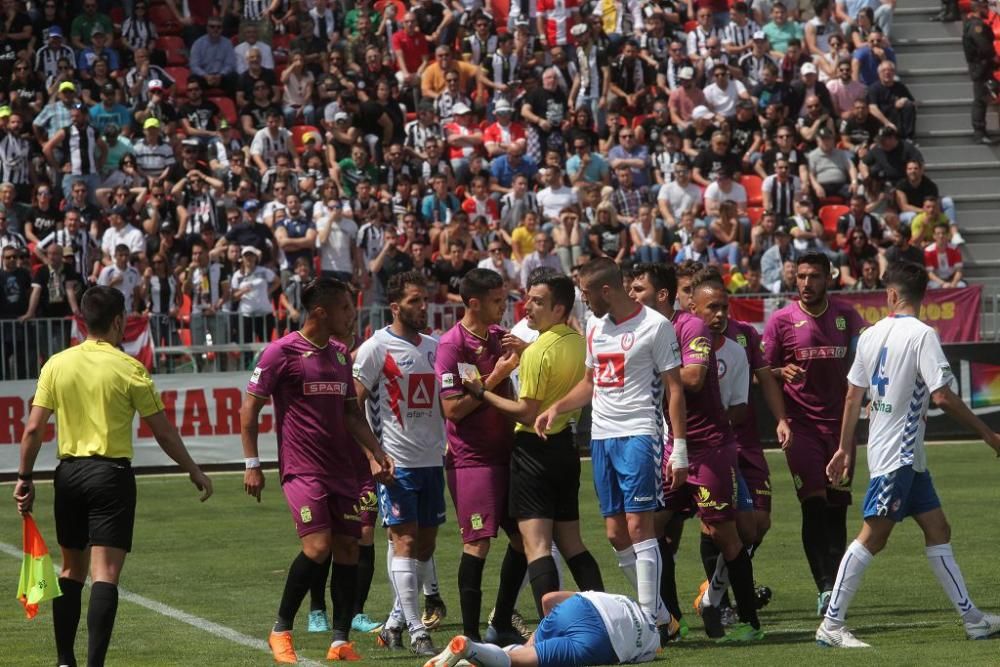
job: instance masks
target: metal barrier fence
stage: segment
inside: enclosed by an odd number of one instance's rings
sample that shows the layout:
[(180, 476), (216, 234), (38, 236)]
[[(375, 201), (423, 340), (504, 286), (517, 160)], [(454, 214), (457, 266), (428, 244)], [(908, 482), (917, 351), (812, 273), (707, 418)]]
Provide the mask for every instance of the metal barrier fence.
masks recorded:
[[(287, 317), (272, 315), (249, 317), (230, 312), (221, 312), (211, 316), (194, 315), (184, 320), (162, 315), (150, 315), (149, 331), (154, 350), (153, 370), (158, 373), (238, 371), (251, 369), (255, 358), (273, 336), (279, 336), (299, 327)], [(45, 359), (70, 345), (73, 328), (71, 319), (41, 319), (25, 320), (0, 320), (0, 380), (35, 379)], [(980, 307), (980, 334), (983, 341), (1000, 341), (1000, 286), (983, 289)], [(429, 305), (428, 326), (436, 335), (447, 331), (461, 319), (464, 310), (462, 305), (449, 303)], [(391, 315), (387, 307), (370, 306), (358, 309), (357, 334), (362, 339), (391, 322)], [(515, 323), (515, 303), (510, 302), (501, 324), (508, 329)]]

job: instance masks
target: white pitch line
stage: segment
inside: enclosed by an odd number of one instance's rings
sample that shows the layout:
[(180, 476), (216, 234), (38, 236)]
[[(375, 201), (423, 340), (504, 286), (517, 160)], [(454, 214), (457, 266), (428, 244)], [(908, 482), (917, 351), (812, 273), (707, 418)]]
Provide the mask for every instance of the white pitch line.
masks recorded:
[[(265, 641), (246, 635), (235, 630), (138, 594), (126, 590), (119, 587), (119, 598), (145, 608), (158, 614), (186, 624), (207, 633), (235, 644), (270, 654), (271, 650)], [(6, 543), (0, 542), (0, 551), (16, 559), (22, 559), (23, 555), (22, 549)], [(300, 657), (297, 664), (312, 667), (324, 667), (322, 663)]]

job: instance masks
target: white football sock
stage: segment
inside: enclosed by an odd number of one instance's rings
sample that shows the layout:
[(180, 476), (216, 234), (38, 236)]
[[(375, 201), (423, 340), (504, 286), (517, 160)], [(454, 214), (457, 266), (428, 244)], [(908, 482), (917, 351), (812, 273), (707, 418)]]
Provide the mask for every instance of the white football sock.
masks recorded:
[(631, 545), (622, 551), (615, 550), (615, 554), (618, 562), (618, 566), (628, 581), (630, 582), (634, 589), (638, 590), (637, 583), (636, 561), (637, 559), (635, 550)]
[(859, 541), (855, 540), (848, 547), (840, 564), (834, 587), (832, 591), (824, 622), (829, 629), (836, 629), (843, 626), (850, 603), (859, 588), (865, 571), (874, 557)]
[(726, 566), (724, 557), (720, 554), (717, 558), (716, 568), (711, 580), (702, 597), (702, 604), (715, 607), (719, 606), (729, 585), (728, 570)]
[(970, 599), (962, 574), (954, 558), (951, 543), (926, 547), (925, 551), (929, 562), (939, 582), (963, 620), (968, 623), (977, 623), (982, 620), (983, 615)]
[(511, 659), (504, 649), (494, 645), (470, 641), (467, 641), (466, 659), (475, 664), (484, 667), (510, 667), (511, 663)]
[(659, 622), (667, 620), (661, 610), (661, 602), (659, 593), (662, 568), (658, 543), (656, 539), (648, 539), (633, 545), (636, 560), (635, 565), (636, 578), (637, 600), (644, 611)]
[[(387, 628), (395, 630), (401, 628), (405, 625), (405, 620), (399, 600), (398, 596), (394, 595), (393, 606), (386, 623)], [(387, 546), (386, 563), (388, 579), (395, 594), (395, 587), (393, 583), (392, 568), (392, 564), (394, 557), (394, 546), (391, 540), (386, 541)]]
[(403, 558), (398, 556), (393, 558), (392, 567), (392, 582), (411, 636), (412, 637), (421, 633), (424, 629), (418, 605), (418, 571), (417, 560), (412, 558)]
[(418, 561), (419, 575), (424, 596), (434, 596), (439, 595), (439, 589), (435, 561), (432, 556), (428, 561)]

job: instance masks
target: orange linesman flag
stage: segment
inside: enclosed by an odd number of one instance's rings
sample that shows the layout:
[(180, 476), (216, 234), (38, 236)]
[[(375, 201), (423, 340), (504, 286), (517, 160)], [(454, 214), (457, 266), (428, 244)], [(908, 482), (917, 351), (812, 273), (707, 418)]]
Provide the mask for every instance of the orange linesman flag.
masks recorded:
[(34, 618), (38, 611), (38, 604), (45, 600), (50, 600), (61, 595), (57, 574), (46, 545), (31, 515), (27, 513), (23, 519), (23, 558), (17, 596), (24, 608), (28, 619)]

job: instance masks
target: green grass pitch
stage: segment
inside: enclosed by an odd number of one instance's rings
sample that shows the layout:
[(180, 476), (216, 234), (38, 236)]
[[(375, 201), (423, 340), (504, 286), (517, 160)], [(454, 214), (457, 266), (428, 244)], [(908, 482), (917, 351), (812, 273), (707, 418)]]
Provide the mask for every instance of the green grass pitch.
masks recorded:
[[(660, 655), (659, 662), (680, 665), (792, 665), (1000, 665), (1000, 641), (967, 642), (956, 614), (926, 564), (921, 536), (912, 520), (903, 524), (869, 570), (849, 616), (849, 626), (874, 649), (854, 652), (823, 649), (814, 645), (816, 595), (799, 540), (799, 513), (786, 466), (780, 454), (769, 455), (774, 493), (773, 526), (755, 560), (756, 578), (774, 590), (773, 601), (761, 614), (767, 640), (752, 646), (718, 646), (705, 639), (697, 615), (687, 615), (692, 627), (689, 638)], [(240, 475), (215, 474), (216, 496), (202, 506), (186, 479), (178, 477), (140, 478), (135, 550), (127, 561), (121, 586), (127, 590), (255, 638), (265, 639), (277, 606), (287, 567), (298, 550), (293, 527), (274, 473), (270, 471), (262, 505), (243, 495)], [(936, 485), (953, 528), (953, 544), (974, 601), (984, 610), (1000, 611), (1000, 520), (999, 463), (981, 443), (931, 447), (929, 457)], [(269, 653), (239, 645), (125, 600), (121, 601), (108, 665), (271, 665)], [(0, 664), (22, 667), (54, 665), (50, 606), (45, 605), (34, 621), (26, 621), (15, 597), (19, 560), (0, 553), (0, 581), (5, 582), (0, 610)], [(599, 562), (609, 591), (629, 592), (604, 535), (586, 463), (580, 496), (584, 539)], [(440, 533), (437, 555), (439, 578), (449, 612), (444, 628), (433, 634), (440, 646), (461, 626), (455, 578), (461, 543), (451, 517)], [(688, 609), (702, 579), (696, 524), (689, 521), (679, 555), (678, 583), (684, 605)], [(354, 636), (365, 665), (419, 666), (423, 662), (406, 652), (391, 653), (373, 648), (373, 636)], [(384, 541), (379, 537), (376, 574), (367, 610), (374, 617), (385, 615), (391, 604), (385, 574)], [(305, 609), (297, 618), (296, 644), (300, 657), (324, 663), (328, 636), (305, 633)], [(20, 548), (20, 525), (7, 484), (0, 487), (7, 508), (0, 514), (0, 541)], [(51, 509), (52, 485), (38, 485), (37, 519), (53, 553), (58, 554)], [(484, 619), (492, 605), (503, 542), (495, 546), (484, 576)], [(852, 538), (861, 523), (858, 505), (866, 487), (867, 473), (862, 449), (848, 529)], [(85, 660), (86, 635), (81, 627), (77, 648), (77, 660)], [(523, 593), (518, 607), (534, 617), (530, 595)]]

